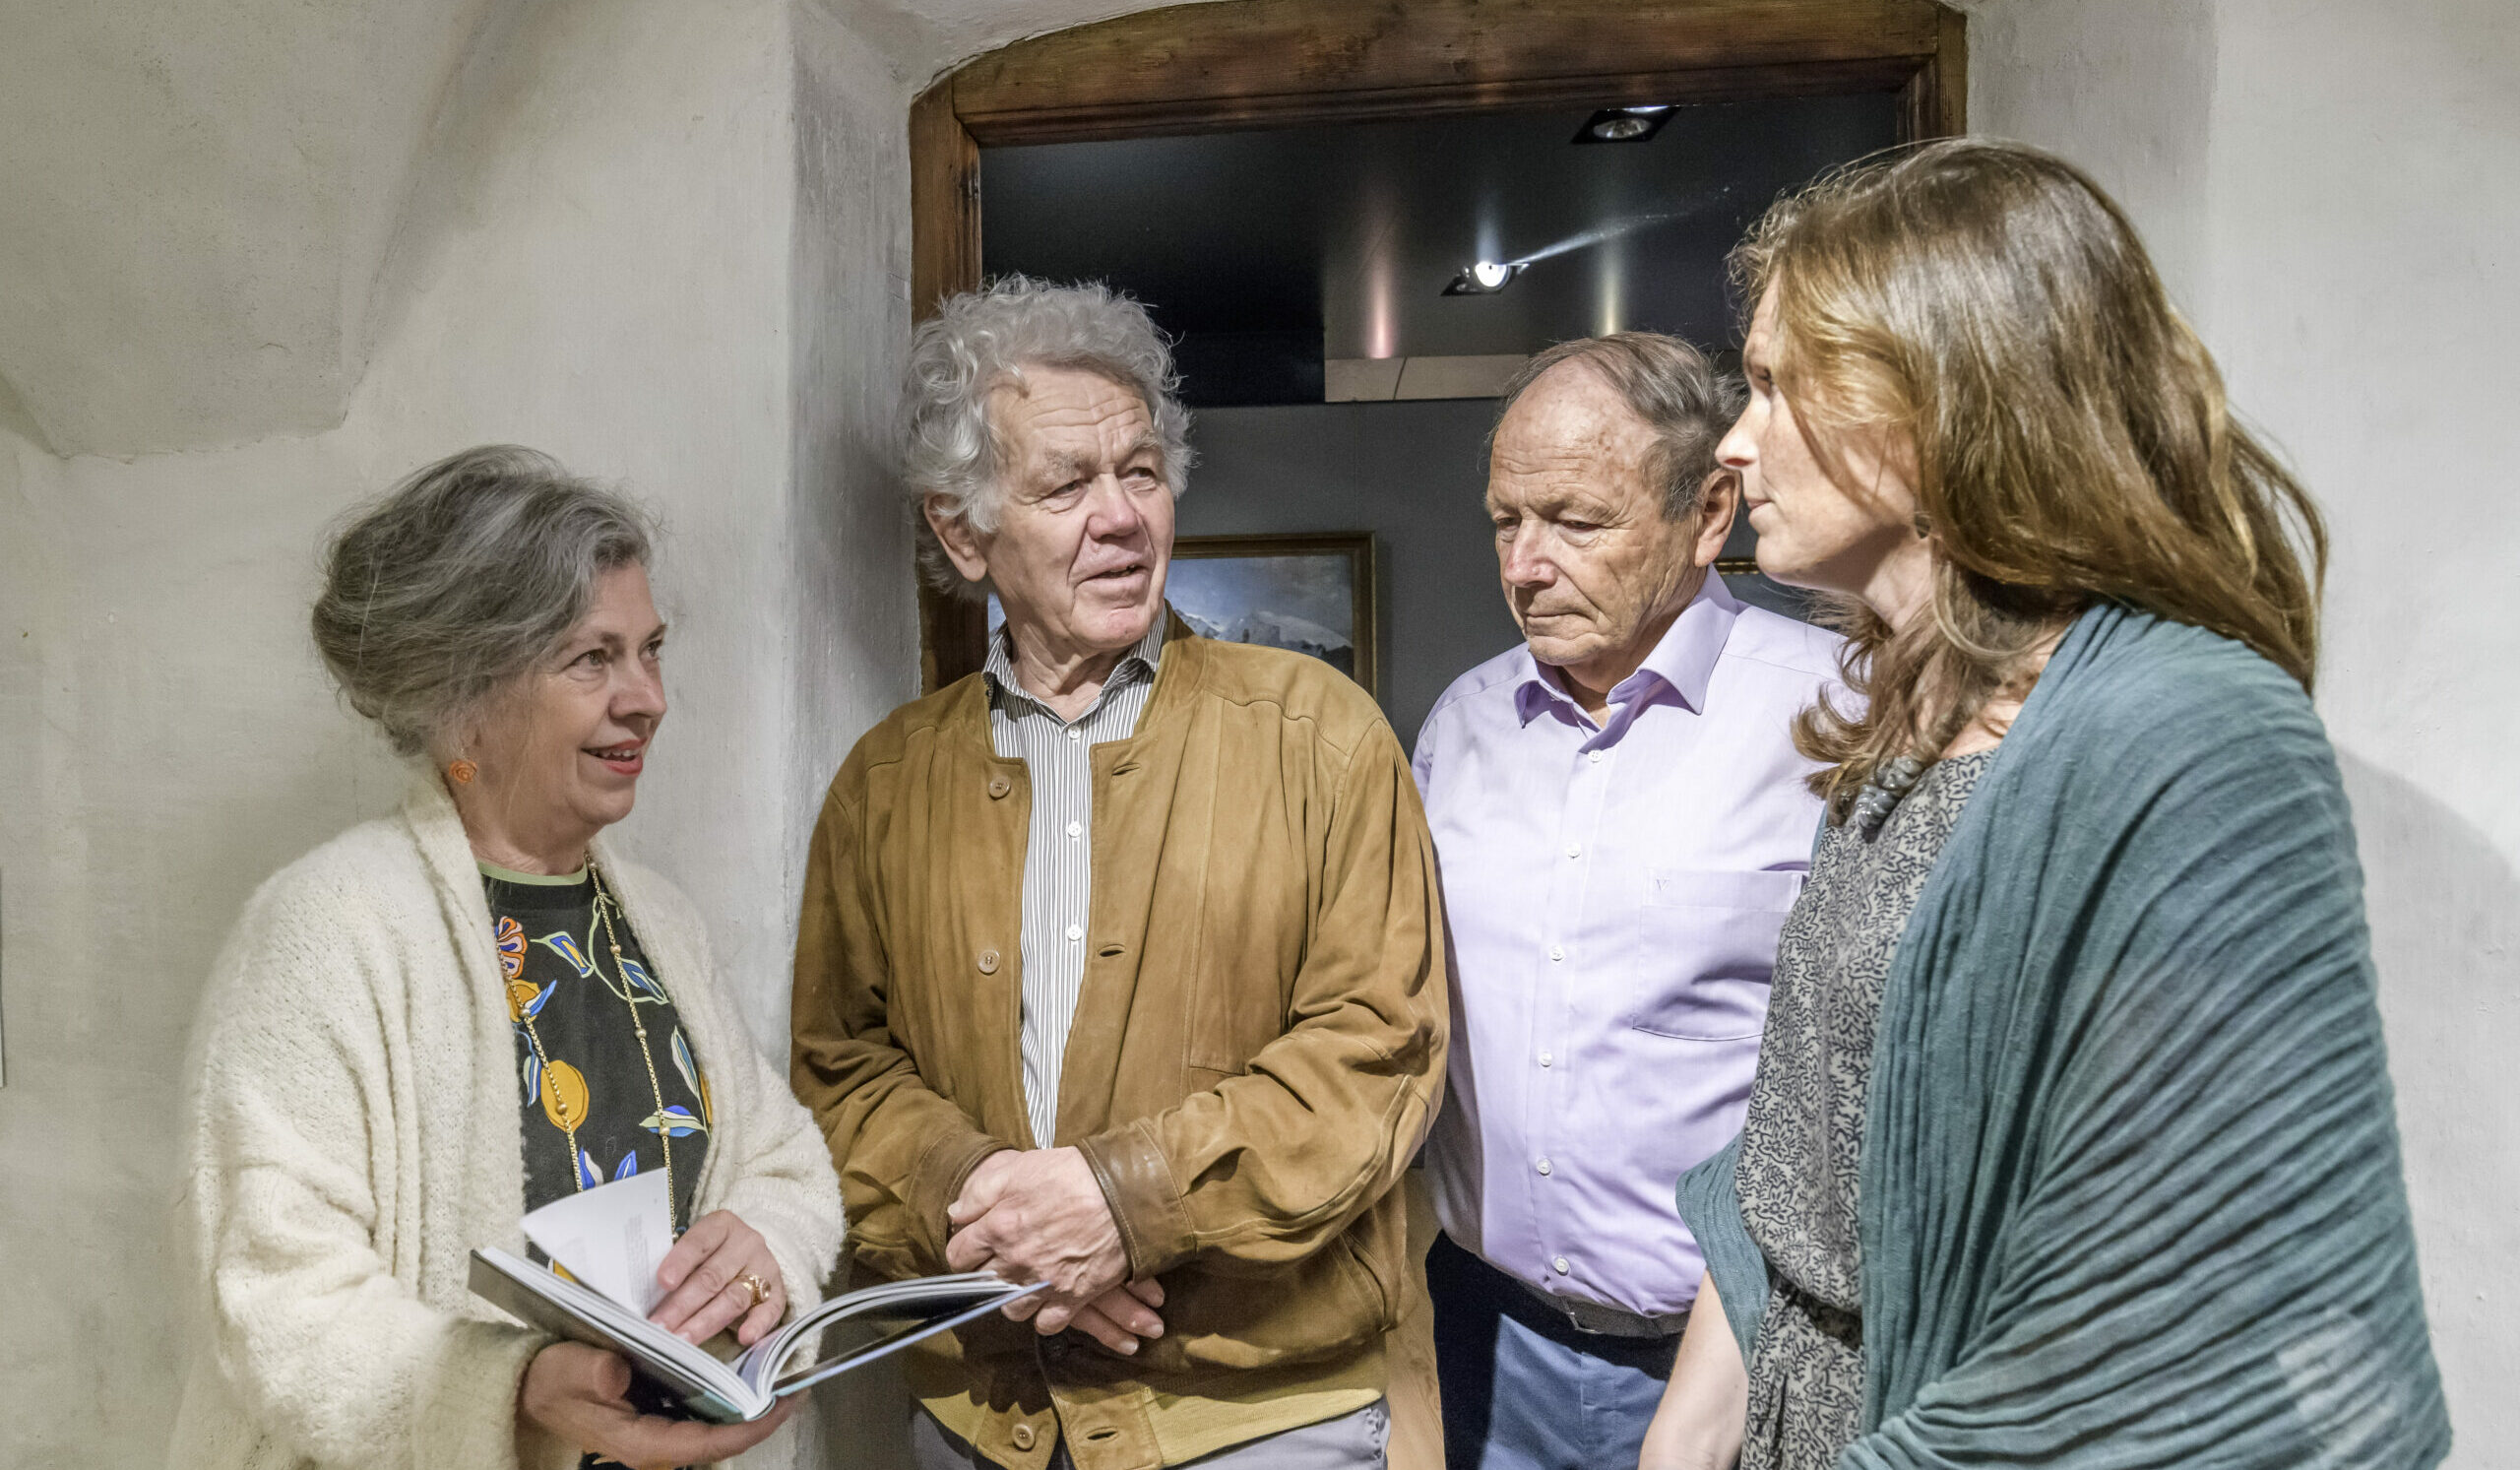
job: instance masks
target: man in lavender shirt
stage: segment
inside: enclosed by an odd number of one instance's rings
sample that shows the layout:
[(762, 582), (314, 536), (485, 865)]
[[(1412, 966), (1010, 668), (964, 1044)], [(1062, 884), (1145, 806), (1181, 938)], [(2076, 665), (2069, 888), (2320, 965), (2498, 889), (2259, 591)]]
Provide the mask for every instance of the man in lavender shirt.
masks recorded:
[(1437, 847), (1452, 947), (1454, 1036), (1447, 1100), (1424, 1151), (1443, 1234), (1428, 1258), (1449, 1466), (1456, 1470), (1608, 1470), (1635, 1465), (1704, 1266), (1672, 1204), (1675, 1180), (1738, 1131), (1752, 1078), (1779, 930), (1801, 883), (1821, 811), (1789, 729), (1796, 714), (1836, 685), (1835, 637), (1737, 601), (1711, 569), (1735, 516), (1739, 487), (1714, 457), (1737, 397), (1696, 350), (1670, 337), (1625, 333), (1561, 345), (1536, 357), (1508, 391), (1492, 440), (1488, 493), (1504, 593), (1527, 641), (1457, 679), (1421, 727), (1414, 765)]

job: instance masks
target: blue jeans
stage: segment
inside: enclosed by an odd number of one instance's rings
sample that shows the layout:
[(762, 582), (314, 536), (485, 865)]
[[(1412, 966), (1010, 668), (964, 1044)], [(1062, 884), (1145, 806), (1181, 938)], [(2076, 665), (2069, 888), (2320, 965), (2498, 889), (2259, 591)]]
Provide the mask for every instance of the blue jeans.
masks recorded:
[(1581, 1331), (1537, 1302), (1507, 1276), (1439, 1236), (1427, 1260), (1448, 1470), (1632, 1470), (1672, 1367), (1679, 1338), (1624, 1338)]

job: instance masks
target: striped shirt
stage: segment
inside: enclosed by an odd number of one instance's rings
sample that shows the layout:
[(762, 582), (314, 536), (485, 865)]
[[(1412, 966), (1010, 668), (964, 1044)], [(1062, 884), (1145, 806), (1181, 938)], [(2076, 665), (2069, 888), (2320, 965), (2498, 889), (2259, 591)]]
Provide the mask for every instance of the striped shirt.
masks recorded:
[(1088, 710), (1070, 723), (1023, 689), (1015, 675), (1008, 629), (991, 638), (984, 671), (989, 690), (991, 735), (996, 755), (1025, 761), (1032, 791), (1022, 901), (1022, 1054), (1025, 1096), (1036, 1147), (1053, 1144), (1064, 1051), (1077, 1006), (1086, 965), (1092, 878), (1093, 745), (1131, 736), (1152, 692), (1166, 622), (1160, 614), (1148, 634), (1124, 655)]

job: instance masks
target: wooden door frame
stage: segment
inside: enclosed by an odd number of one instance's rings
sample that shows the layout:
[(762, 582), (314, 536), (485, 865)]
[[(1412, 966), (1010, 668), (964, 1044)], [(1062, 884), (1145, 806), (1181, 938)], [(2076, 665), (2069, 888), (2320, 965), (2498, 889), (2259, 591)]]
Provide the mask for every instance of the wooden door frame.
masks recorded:
[[(964, 62), (925, 89), (909, 109), (914, 317), (924, 320), (945, 297), (980, 284), (979, 149), (983, 146), (1080, 141), (1516, 109), (1896, 92), (1904, 140), (1957, 135), (1965, 130), (1967, 65), (1964, 17), (1934, 0), (1216, 0), (1155, 9), (1014, 42)], [(980, 668), (985, 634), (979, 606), (920, 588), (921, 687), (929, 692)]]

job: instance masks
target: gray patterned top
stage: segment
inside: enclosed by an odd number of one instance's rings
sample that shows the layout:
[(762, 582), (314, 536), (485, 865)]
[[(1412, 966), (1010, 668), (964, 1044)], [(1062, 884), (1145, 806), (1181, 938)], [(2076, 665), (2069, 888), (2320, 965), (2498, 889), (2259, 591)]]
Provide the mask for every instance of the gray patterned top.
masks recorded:
[(1858, 1187), (1866, 1092), (1882, 997), (1897, 945), (1938, 857), (1994, 751), (1944, 759), (1927, 771), (1869, 841), (1851, 823), (1825, 830), (1805, 886), (1785, 924), (1736, 1174), (1744, 1225), (1768, 1260), (1774, 1288), (1749, 1371), (1749, 1415), (1739, 1470), (1828, 1470), (1858, 1432), (1863, 1398)]
[(1018, 683), (1005, 629), (991, 639), (984, 671), (988, 684), (994, 753), (1026, 762), (1031, 805), (1022, 899), (1021, 956), (1023, 1082), (1035, 1147), (1053, 1146), (1063, 1057), (1084, 977), (1092, 883), (1093, 745), (1132, 735), (1152, 692), (1166, 630), (1166, 616), (1160, 612), (1149, 632), (1121, 658), (1091, 706), (1073, 722), (1065, 721)]

